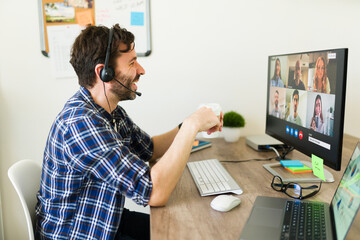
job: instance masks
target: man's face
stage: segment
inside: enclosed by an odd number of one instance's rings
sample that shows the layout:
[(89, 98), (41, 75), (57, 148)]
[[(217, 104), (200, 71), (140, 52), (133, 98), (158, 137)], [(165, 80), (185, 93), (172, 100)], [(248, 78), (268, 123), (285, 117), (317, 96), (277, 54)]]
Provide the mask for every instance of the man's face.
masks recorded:
[(293, 104), (294, 114), (298, 113), (297, 112), (298, 105), (299, 99), (299, 97), (296, 93), (293, 97)]
[[(120, 100), (133, 100), (136, 98), (136, 94), (123, 87), (123, 86), (117, 83), (113, 85), (112, 91), (119, 99)], [(136, 75), (136, 76), (134, 79), (132, 76), (128, 76), (119, 72), (118, 73), (115, 77), (116, 79), (122, 83), (128, 88), (134, 90), (132, 91), (136, 91), (137, 87), (135, 83), (139, 79), (140, 75)]]
[(301, 68), (300, 63), (301, 62), (297, 61), (295, 67), (295, 78), (296, 82), (299, 82), (301, 75)]
[(278, 78), (280, 74), (280, 67), (281, 69), (280, 64), (280, 63), (277, 59), (276, 64), (276, 74)]
[(275, 91), (274, 99), (275, 107), (278, 108), (279, 96), (280, 95), (276, 92)]
[[(122, 83), (131, 90), (136, 91), (137, 87), (136, 83), (139, 79), (141, 75), (145, 74), (145, 72), (141, 65), (137, 61), (136, 53), (134, 49), (126, 53), (121, 53), (121, 56), (118, 57), (116, 61), (115, 78)], [(136, 94), (130, 91), (119, 84), (114, 82), (111, 89), (112, 93), (117, 96), (119, 100), (132, 100), (136, 98)], [(120, 43), (119, 50), (123, 50), (127, 47), (123, 44)]]

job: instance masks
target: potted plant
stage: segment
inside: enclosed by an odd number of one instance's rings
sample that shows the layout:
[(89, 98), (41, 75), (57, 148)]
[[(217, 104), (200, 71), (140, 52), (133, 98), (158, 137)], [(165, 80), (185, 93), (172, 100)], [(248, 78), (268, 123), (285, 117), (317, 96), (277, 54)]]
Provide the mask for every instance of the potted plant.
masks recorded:
[(223, 119), (223, 134), (225, 141), (230, 142), (237, 142), (240, 137), (240, 129), (245, 126), (245, 120), (242, 115), (234, 111), (229, 111), (224, 114)]

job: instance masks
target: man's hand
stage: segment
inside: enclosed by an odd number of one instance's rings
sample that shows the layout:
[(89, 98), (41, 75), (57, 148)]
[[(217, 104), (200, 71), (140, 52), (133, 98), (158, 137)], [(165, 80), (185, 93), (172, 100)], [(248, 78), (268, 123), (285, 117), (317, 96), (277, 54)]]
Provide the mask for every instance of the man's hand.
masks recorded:
[(196, 112), (189, 116), (187, 120), (189, 120), (195, 124), (198, 130), (198, 132), (205, 131), (209, 134), (214, 133), (212, 132), (220, 131), (222, 130), (223, 122), (223, 114), (221, 111), (220, 117), (216, 116), (214, 112), (209, 108), (205, 107), (201, 107), (201, 108), (196, 111)]
[(221, 132), (222, 131), (223, 123), (223, 112), (221, 112), (220, 115), (220, 126), (218, 127), (217, 125), (207, 130), (207, 134), (209, 135), (214, 132), (219, 131)]

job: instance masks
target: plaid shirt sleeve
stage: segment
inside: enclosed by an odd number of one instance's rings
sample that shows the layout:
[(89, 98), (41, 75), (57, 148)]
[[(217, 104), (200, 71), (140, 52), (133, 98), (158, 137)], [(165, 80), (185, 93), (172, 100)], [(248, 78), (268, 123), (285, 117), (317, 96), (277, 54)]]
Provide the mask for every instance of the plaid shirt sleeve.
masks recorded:
[[(130, 127), (130, 135), (121, 136), (107, 123), (103, 119), (93, 115), (82, 115), (81, 118), (75, 120), (75, 122), (70, 124), (64, 135), (64, 146), (66, 160), (69, 165), (89, 178), (95, 178), (119, 189), (121, 193), (134, 200), (137, 204), (146, 206), (149, 200), (152, 188), (152, 184), (150, 176), (150, 168), (141, 158), (142, 156), (148, 158), (150, 154), (145, 150), (152, 146), (152, 141), (136, 126)], [(135, 140), (129, 140), (136, 136)]]
[(119, 122), (119, 133), (124, 136), (130, 136), (130, 147), (132, 152), (136, 154), (139, 158), (144, 160), (145, 161), (149, 161), (151, 158), (153, 154), (153, 143), (149, 135), (136, 125), (122, 108), (120, 108), (121, 115), (123, 120)]

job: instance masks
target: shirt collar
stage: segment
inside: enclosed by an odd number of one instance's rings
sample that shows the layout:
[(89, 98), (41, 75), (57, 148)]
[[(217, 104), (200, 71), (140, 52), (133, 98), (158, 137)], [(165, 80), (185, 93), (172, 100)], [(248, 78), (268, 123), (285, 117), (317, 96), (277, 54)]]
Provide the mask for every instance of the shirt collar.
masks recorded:
[[(92, 97), (90, 91), (84, 87), (82, 85), (79, 90), (81, 98), (83, 98), (83, 100), (89, 104), (97, 111), (102, 115), (104, 116), (109, 120), (113, 119), (112, 118), (112, 116), (103, 108), (97, 104), (96, 103)], [(115, 108), (114, 112), (116, 110)]]

